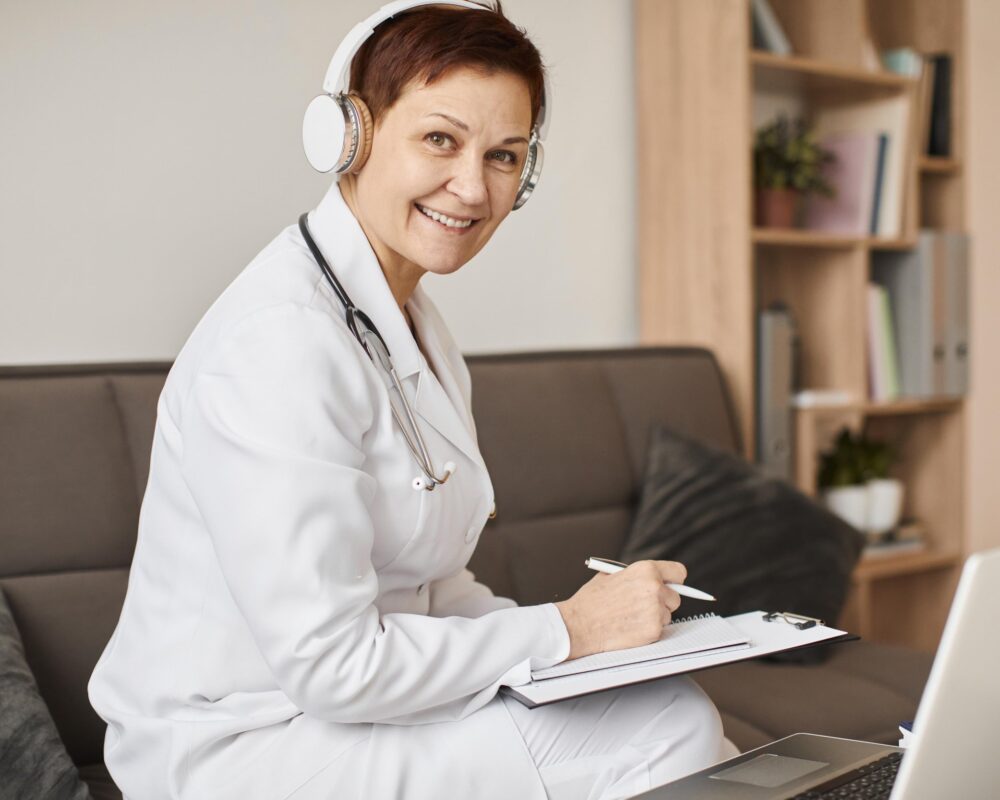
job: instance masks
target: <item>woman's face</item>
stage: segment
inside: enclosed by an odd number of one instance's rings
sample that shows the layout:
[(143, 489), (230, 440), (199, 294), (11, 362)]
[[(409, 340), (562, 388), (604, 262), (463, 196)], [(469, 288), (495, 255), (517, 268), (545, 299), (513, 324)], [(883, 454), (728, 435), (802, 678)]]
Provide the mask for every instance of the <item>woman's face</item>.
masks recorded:
[(531, 118), (529, 89), (523, 78), (507, 73), (486, 74), (469, 68), (459, 68), (428, 85), (409, 85), (376, 126), (369, 160), (353, 180), (354, 209), (384, 269), (400, 274), (415, 267), (439, 274), (452, 273), (477, 254), (512, 208), (527, 150)]

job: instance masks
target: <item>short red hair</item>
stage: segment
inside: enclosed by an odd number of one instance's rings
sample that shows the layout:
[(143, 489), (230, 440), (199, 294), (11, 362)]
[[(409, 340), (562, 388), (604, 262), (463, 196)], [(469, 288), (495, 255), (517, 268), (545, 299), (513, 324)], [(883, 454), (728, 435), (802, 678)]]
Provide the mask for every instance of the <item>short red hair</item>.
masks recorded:
[(430, 84), (456, 68), (469, 67), (488, 73), (507, 72), (521, 77), (526, 81), (530, 96), (532, 127), (537, 120), (544, 88), (544, 68), (539, 52), (523, 30), (506, 18), (498, 0), (494, 9), (475, 10), (452, 6), (422, 6), (403, 13), (381, 24), (355, 55), (351, 66), (350, 91), (359, 94), (371, 110), (375, 123), (395, 103), (409, 83), (415, 80)]

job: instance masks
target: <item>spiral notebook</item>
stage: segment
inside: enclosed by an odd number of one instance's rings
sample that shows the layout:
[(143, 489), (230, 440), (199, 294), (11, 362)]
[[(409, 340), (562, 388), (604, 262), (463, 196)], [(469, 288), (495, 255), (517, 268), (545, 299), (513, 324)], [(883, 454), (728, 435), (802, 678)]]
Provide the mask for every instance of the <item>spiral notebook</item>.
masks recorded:
[(781, 618), (787, 615), (754, 611), (723, 618), (712, 614), (680, 620), (666, 627), (662, 639), (650, 645), (588, 656), (531, 673), (531, 679), (522, 685), (501, 687), (501, 691), (530, 708), (619, 687), (696, 671), (827, 642), (852, 640), (859, 637), (815, 622), (802, 629)]
[(598, 670), (618, 668), (649, 661), (687, 656), (698, 653), (719, 652), (732, 648), (749, 647), (750, 639), (722, 617), (710, 613), (692, 617), (681, 618), (664, 627), (662, 637), (657, 641), (647, 645), (600, 653), (568, 661), (547, 668), (531, 671), (532, 681), (540, 681)]

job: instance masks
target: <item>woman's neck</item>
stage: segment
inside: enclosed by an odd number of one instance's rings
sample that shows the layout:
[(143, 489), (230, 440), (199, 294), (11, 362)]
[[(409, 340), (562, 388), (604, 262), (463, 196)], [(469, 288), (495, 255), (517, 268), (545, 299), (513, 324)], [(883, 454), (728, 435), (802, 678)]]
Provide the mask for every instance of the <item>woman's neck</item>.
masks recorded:
[(404, 258), (380, 241), (369, 228), (360, 210), (357, 198), (355, 179), (353, 175), (345, 175), (340, 182), (340, 191), (345, 202), (360, 225), (374, 252), (394, 298), (409, 326), (413, 331), (413, 323), (404, 307), (425, 272), (422, 268)]

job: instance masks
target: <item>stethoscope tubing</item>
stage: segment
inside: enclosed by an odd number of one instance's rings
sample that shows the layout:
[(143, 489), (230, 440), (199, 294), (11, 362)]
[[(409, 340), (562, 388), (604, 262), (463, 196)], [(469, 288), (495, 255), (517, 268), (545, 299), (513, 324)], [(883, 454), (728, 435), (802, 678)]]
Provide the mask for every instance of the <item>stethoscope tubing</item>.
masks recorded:
[[(390, 403), (390, 409), (411, 453), (427, 480), (422, 482), (418, 479), (414, 481), (414, 487), (431, 491), (448, 480), (453, 470), (446, 469), (444, 476), (439, 478), (433, 471), (433, 465), (415, 417), (394, 367), (389, 349), (375, 324), (365, 312), (357, 308), (329, 265), (312, 236), (308, 224), (307, 213), (303, 213), (298, 220), (299, 229), (312, 255), (332, 289), (344, 308), (348, 327), (372, 362), (387, 372), (393, 387), (400, 397), (407, 420), (416, 440), (414, 443), (394, 404)], [(357, 325), (359, 321), (365, 329), (364, 333), (373, 335), (377, 341), (371, 347)]]

